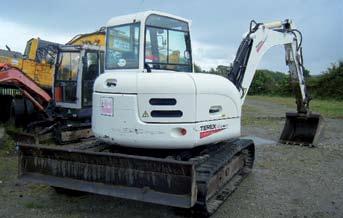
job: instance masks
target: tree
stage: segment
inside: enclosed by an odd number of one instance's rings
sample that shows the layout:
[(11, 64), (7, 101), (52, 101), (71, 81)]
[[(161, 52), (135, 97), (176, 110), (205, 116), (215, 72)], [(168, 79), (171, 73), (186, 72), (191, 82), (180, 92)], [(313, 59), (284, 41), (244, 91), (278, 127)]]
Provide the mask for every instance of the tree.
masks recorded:
[(194, 72), (198, 73), (203, 72), (200, 66), (196, 64), (194, 64)]
[(252, 95), (274, 95), (287, 96), (291, 94), (292, 90), (290, 83), (290, 76), (284, 73), (271, 71), (269, 70), (257, 70), (249, 90), (249, 94)]
[(308, 78), (312, 75), (310, 75), (310, 71), (307, 69), (305, 67), (303, 72), (304, 78)]
[(214, 68), (210, 68), (210, 71), (209, 69), (208, 73), (213, 74), (217, 74), (217, 73)]
[[(308, 69), (304, 69), (303, 73), (306, 80), (306, 84), (309, 91), (310, 96), (317, 98), (329, 98), (334, 99), (343, 100), (343, 59), (337, 63), (333, 64), (324, 72), (320, 75), (314, 75), (313, 77)], [(290, 74), (286, 74), (281, 72), (276, 72), (268, 70), (257, 70), (249, 90), (248, 94), (253, 95), (266, 95), (289, 96), (293, 95)], [(227, 77), (228, 74), (232, 66), (219, 65), (215, 68), (211, 68), (207, 73), (217, 74), (222, 76)], [(202, 70), (198, 65), (194, 65), (195, 72), (207, 72)]]
[(229, 72), (229, 66), (219, 65), (216, 67), (216, 72), (217, 74), (222, 76), (227, 77), (227, 76)]
[(311, 88), (312, 96), (323, 98), (343, 99), (343, 60), (342, 60), (335, 64), (334, 64), (326, 70), (323, 74), (318, 77), (316, 81), (312, 81), (313, 85)]

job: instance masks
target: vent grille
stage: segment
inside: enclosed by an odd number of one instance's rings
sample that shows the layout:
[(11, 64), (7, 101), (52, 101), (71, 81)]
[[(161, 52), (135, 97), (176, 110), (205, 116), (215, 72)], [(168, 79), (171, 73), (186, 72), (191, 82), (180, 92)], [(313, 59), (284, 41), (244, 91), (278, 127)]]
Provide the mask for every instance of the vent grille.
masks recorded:
[(172, 98), (153, 98), (149, 100), (150, 105), (161, 106), (177, 105), (175, 104), (177, 103), (176, 99)]
[(151, 117), (157, 117), (162, 118), (160, 117), (167, 118), (165, 117), (170, 118), (176, 118), (181, 117), (183, 116), (183, 112), (179, 110), (153, 110), (155, 111), (151, 111)]

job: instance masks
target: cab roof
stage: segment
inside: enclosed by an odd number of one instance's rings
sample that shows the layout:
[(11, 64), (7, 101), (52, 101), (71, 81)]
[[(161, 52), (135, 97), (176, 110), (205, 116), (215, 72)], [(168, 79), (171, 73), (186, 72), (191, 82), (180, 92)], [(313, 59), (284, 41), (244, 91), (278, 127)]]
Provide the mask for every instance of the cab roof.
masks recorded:
[(114, 26), (131, 23), (137, 22), (141, 22), (144, 23), (148, 16), (154, 14), (172, 18), (183, 21), (188, 23), (189, 27), (191, 23), (191, 21), (181, 17), (166, 13), (160, 11), (148, 10), (149, 11), (140, 12), (126, 15), (114, 17), (112, 18), (108, 21), (106, 26), (111, 27), (109, 26)]

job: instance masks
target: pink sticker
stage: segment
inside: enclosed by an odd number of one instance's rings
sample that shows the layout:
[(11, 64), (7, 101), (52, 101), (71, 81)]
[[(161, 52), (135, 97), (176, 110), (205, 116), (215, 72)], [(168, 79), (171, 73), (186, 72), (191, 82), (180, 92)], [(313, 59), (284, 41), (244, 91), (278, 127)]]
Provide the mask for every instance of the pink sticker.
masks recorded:
[(113, 116), (113, 98), (108, 97), (104, 97), (102, 98), (101, 99), (101, 114), (107, 116)]

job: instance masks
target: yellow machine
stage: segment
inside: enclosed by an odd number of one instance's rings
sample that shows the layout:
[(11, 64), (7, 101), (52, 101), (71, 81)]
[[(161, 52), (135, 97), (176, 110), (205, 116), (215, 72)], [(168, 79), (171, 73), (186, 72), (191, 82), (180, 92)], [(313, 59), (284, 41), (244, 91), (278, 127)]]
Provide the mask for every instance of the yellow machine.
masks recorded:
[[(59, 44), (57, 43), (46, 41), (39, 38), (32, 38), (27, 42), (24, 54), (18, 52), (12, 51), (8, 48), (8, 50), (4, 50), (0, 49), (0, 63), (4, 64), (8, 64), (21, 70), (27, 76), (33, 80), (41, 87), (45, 89), (51, 89), (55, 67), (54, 68), (55, 59), (57, 51)], [(105, 46), (105, 32), (101, 29), (95, 32), (77, 35), (71, 40), (66, 45), (90, 45)]]
[(77, 35), (65, 45), (42, 40), (38, 38), (34, 38), (28, 41), (25, 49), (24, 54), (10, 50), (6, 45), (7, 50), (0, 50), (0, 122), (8, 122), (20, 126), (27, 126), (27, 124), (33, 124), (27, 129), (31, 130), (32, 125), (38, 125), (38, 128), (45, 130), (30, 134), (35, 140), (42, 135), (54, 138), (58, 143), (62, 143), (88, 137), (92, 134), (91, 129), (92, 96), (94, 80), (104, 71), (104, 54), (105, 34), (103, 29), (98, 31), (90, 33)]
[(28, 41), (23, 56), (21, 53), (8, 50), (0, 50), (0, 63), (8, 64), (19, 69), (23, 72), (30, 78), (43, 88), (51, 88), (53, 76), (54, 66), (54, 54), (56, 49), (57, 43), (46, 41), (39, 38), (33, 38)]
[(69, 45), (92, 45), (101, 46), (105, 46), (105, 29), (103, 28), (98, 29), (100, 30), (91, 33), (81, 34), (77, 35), (71, 39), (68, 43), (65, 44)]

